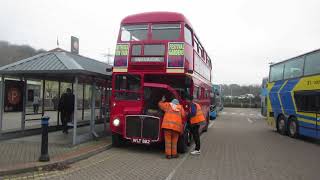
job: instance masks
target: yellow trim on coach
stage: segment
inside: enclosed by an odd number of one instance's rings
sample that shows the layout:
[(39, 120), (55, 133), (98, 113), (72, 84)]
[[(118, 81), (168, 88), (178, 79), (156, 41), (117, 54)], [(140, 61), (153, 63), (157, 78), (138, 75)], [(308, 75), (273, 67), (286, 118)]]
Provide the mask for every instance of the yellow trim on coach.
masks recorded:
[(276, 82), (269, 82), (271, 83), (267, 83), (267, 88), (268, 92), (267, 97), (267, 124), (273, 127), (274, 128), (276, 127), (275, 122), (275, 121), (274, 117), (270, 117), (270, 113), (268, 112), (272, 112), (272, 107), (269, 94), (275, 83)]
[(313, 120), (310, 120), (298, 117), (298, 121), (301, 121), (306, 123), (313, 124), (315, 125), (320, 124), (320, 123), (317, 122)]
[(285, 114), (283, 107), (282, 101), (281, 98), (280, 93), (284, 86), (287, 84), (288, 80), (286, 80), (282, 85), (277, 93), (279, 100), (281, 108), (283, 114)]
[(310, 90), (319, 90), (320, 88), (320, 75), (315, 75), (317, 76), (303, 77), (301, 78), (298, 84), (294, 87), (293, 91)]

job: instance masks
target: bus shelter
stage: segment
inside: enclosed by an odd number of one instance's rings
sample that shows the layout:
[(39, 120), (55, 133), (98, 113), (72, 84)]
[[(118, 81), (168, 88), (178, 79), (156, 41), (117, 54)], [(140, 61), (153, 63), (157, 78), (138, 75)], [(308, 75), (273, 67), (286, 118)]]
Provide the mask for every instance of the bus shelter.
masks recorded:
[(39, 54), (35, 56), (1, 67), (0, 68), (1, 83), (0, 100), (0, 135), (6, 132), (15, 131), (23, 131), (27, 129), (39, 128), (41, 123), (41, 117), (47, 114), (50, 118), (50, 126), (60, 126), (60, 113), (58, 110), (58, 105), (59, 99), (66, 89), (70, 88), (75, 96), (73, 120), (68, 125), (73, 127), (73, 133), (72, 144), (77, 144), (82, 139), (77, 134), (77, 128), (79, 124), (86, 122), (90, 122), (90, 130), (87, 134), (97, 136), (95, 132), (95, 122), (102, 121), (106, 124), (108, 113), (107, 114), (110, 92), (111, 72), (106, 72), (106, 68), (110, 68), (110, 65), (82, 56), (65, 51), (59, 50)]

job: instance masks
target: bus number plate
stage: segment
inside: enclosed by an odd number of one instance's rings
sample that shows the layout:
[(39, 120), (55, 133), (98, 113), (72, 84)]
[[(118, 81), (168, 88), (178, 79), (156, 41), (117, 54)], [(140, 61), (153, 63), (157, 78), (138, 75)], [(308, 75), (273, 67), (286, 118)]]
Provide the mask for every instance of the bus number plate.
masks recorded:
[(149, 144), (152, 142), (148, 139), (134, 138), (132, 139), (132, 143), (141, 144)]

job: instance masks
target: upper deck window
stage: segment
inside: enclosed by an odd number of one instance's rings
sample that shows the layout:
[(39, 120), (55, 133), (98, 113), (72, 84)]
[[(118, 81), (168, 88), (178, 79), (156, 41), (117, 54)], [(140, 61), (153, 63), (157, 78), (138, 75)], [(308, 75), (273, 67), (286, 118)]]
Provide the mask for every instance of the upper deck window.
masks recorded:
[(180, 31), (181, 27), (180, 24), (155, 24), (151, 26), (152, 32), (152, 39), (155, 40), (177, 40), (180, 36)]
[(148, 37), (148, 25), (130, 25), (126, 26), (122, 26), (121, 29), (121, 41), (137, 41), (146, 40)]
[(270, 72), (270, 80), (271, 82), (281, 80), (283, 80), (283, 74), (284, 68), (284, 64), (282, 63), (283, 64), (278, 64), (271, 67)]
[(310, 54), (306, 56), (306, 58), (304, 70), (304, 75), (308, 76), (306, 75), (320, 74), (320, 52), (318, 52), (316, 53)]
[(301, 58), (293, 59), (295, 60), (288, 61), (285, 63), (284, 78), (284, 79), (295, 78), (299, 77), (303, 75), (303, 71), (304, 59), (302, 56)]

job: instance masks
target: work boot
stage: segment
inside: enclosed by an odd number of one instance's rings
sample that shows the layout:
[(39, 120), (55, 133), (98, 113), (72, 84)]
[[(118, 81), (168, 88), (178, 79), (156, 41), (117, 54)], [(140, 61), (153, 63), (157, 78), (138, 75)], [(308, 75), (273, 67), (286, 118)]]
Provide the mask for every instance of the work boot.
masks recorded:
[(166, 155), (167, 160), (168, 159), (171, 159), (173, 157), (170, 155)]
[(193, 151), (189, 154), (196, 155), (200, 155), (201, 154), (200, 150), (195, 150)]
[(178, 158), (179, 156), (177, 153), (176, 155), (172, 155), (172, 158)]

